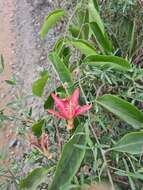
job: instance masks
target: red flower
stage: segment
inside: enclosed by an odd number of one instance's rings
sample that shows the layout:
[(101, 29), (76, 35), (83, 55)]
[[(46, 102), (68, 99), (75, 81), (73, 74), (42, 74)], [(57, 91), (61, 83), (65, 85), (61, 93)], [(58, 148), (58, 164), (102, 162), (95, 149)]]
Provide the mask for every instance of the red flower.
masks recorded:
[(68, 97), (64, 99), (60, 99), (54, 94), (51, 95), (55, 102), (55, 105), (59, 112), (56, 112), (52, 109), (48, 110), (48, 112), (58, 117), (58, 118), (65, 119), (67, 120), (68, 124), (67, 128), (70, 129), (72, 129), (74, 126), (74, 118), (81, 114), (82, 114), (91, 108), (91, 105), (88, 105), (88, 104), (81, 107), (79, 106), (78, 101), (80, 93), (80, 91), (78, 87), (73, 93), (72, 96)]

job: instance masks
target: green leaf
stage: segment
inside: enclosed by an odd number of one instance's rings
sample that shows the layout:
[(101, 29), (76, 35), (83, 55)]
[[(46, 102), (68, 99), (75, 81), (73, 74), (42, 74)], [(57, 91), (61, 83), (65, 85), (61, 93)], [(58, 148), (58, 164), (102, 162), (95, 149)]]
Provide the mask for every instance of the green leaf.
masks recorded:
[(88, 3), (89, 8), (89, 12), (90, 22), (95, 22), (98, 26), (103, 34), (104, 32), (105, 34), (104, 25), (99, 14), (98, 9), (97, 11), (98, 6), (97, 2), (94, 0), (89, 0), (89, 5)]
[(135, 36), (136, 28), (135, 20), (131, 23), (129, 33), (129, 40), (130, 44), (129, 49), (129, 55), (131, 56), (132, 53), (135, 47), (136, 35)]
[(24, 189), (26, 188), (28, 190), (35, 190), (41, 183), (45, 182), (50, 169), (45, 167), (41, 168), (37, 168), (35, 169), (30, 173), (29, 174), (26, 178), (20, 181), (20, 189)]
[(99, 26), (96, 22), (91, 22), (90, 25), (92, 31), (95, 37), (100, 49), (101, 49), (101, 51), (106, 53), (107, 52), (112, 52), (113, 50), (112, 44), (110, 40), (109, 40), (107, 35), (104, 31), (104, 34), (103, 32)]
[(60, 18), (65, 15), (65, 13), (63, 9), (57, 9), (55, 10), (48, 15), (45, 19), (43, 25), (41, 29), (40, 34), (41, 39), (44, 39), (49, 30), (53, 27)]
[(98, 12), (99, 10), (98, 0), (93, 0), (94, 7), (95, 7)]
[(0, 72), (1, 74), (4, 70), (4, 59), (2, 55), (0, 55)]
[(32, 131), (37, 138), (39, 138), (42, 134), (42, 128), (44, 124), (44, 121), (46, 120), (41, 120), (39, 121), (32, 126)]
[(81, 126), (79, 125), (76, 130), (74, 134), (64, 147), (62, 153), (61, 157), (58, 163), (53, 181), (49, 190), (62, 190), (65, 185), (66, 187), (66, 184), (70, 184), (71, 181), (75, 175), (79, 168), (84, 157), (86, 149), (81, 149), (76, 147), (75, 145), (79, 145), (86, 146), (87, 142), (87, 135), (85, 134), (85, 130), (84, 126)]
[(78, 37), (78, 36), (80, 32), (80, 27), (74, 24), (70, 24), (69, 29), (70, 32), (74, 38)]
[(97, 99), (97, 103), (98, 103), (111, 112), (123, 120), (128, 123), (135, 128), (138, 129), (143, 127), (143, 113), (130, 103), (116, 96), (112, 95), (105, 95), (103, 96), (102, 96)]
[(120, 170), (114, 173), (120, 176), (122, 176), (126, 177), (124, 176), (128, 177), (129, 176), (136, 179), (143, 180), (143, 175), (139, 173), (135, 172), (135, 173), (128, 172)]
[(10, 85), (16, 85), (16, 81), (14, 80), (5, 80), (6, 83)]
[(43, 71), (41, 74), (41, 78), (37, 80), (33, 83), (32, 90), (32, 91), (35, 96), (41, 97), (44, 91), (45, 86), (48, 79), (48, 72), (47, 71)]
[(66, 66), (62, 61), (58, 55), (56, 54), (58, 53), (53, 52), (48, 55), (50, 56), (48, 56), (53, 65), (56, 72), (60, 79), (62, 84), (67, 83), (68, 85), (69, 90), (72, 86), (73, 88), (73, 81), (72, 76), (69, 70)]
[(133, 132), (131, 133), (130, 133), (121, 138), (113, 148), (113, 150), (121, 152), (124, 152), (132, 154), (142, 154), (143, 152), (143, 132)]
[(122, 58), (116, 56), (102, 55), (91, 55), (87, 57), (86, 57), (83, 62), (86, 64), (94, 66), (100, 66), (100, 67), (104, 66), (113, 68), (119, 70), (125, 71), (129, 71), (131, 70), (131, 66), (129, 62), (126, 60)]
[(78, 39), (80, 40), (67, 41), (68, 44), (71, 44), (80, 50), (81, 52), (82, 53), (86, 55), (96, 54), (96, 49), (88, 42), (84, 40), (82, 40)]
[[(53, 108), (54, 104), (54, 101), (51, 95), (50, 95), (44, 103), (44, 109), (49, 109)], [(61, 86), (57, 88), (56, 91), (56, 92), (61, 94), (65, 94), (65, 89)], [(50, 94), (54, 92), (52, 90), (52, 92)]]

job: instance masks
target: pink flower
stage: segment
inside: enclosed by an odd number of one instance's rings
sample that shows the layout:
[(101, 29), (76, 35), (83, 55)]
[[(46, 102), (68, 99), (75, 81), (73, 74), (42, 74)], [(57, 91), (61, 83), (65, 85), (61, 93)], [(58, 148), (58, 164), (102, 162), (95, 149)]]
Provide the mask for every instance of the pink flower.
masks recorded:
[(74, 125), (74, 118), (77, 117), (77, 116), (82, 114), (91, 108), (92, 105), (88, 105), (88, 104), (83, 106), (79, 106), (78, 101), (80, 93), (80, 92), (79, 88), (77, 88), (70, 97), (68, 97), (64, 99), (60, 99), (54, 94), (51, 95), (55, 102), (55, 105), (58, 111), (59, 112), (57, 112), (52, 109), (48, 110), (48, 112), (58, 117), (58, 118), (65, 119), (67, 120), (68, 124), (67, 128), (69, 129), (73, 129)]

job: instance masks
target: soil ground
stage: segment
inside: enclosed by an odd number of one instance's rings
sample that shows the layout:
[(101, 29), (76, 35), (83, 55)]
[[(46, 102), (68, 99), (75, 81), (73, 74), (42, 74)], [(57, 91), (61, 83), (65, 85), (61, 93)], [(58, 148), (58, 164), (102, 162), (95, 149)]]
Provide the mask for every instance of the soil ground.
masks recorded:
[[(4, 72), (0, 76), (0, 108), (6, 107), (6, 103), (14, 100), (17, 94), (23, 97), (27, 96), (32, 94), (31, 89), (33, 81), (38, 77), (39, 71), (46, 69), (50, 72), (50, 78), (48, 86), (48, 89), (54, 88), (55, 80), (51, 64), (47, 60), (47, 54), (51, 49), (56, 39), (58, 38), (59, 34), (53, 30), (49, 33), (44, 41), (41, 41), (39, 37), (39, 32), (44, 18), (53, 8), (53, 3), (49, 0), (0, 0), (0, 54), (3, 54), (4, 59), (5, 63), (5, 68)], [(8, 148), (14, 142), (16, 137), (15, 133), (15, 129), (20, 126), (12, 126), (8, 123), (0, 130), (0, 149), (6, 147)], [(41, 110), (41, 101), (36, 98), (31, 98), (27, 103), (29, 107), (31, 106), (34, 111), (34, 118)], [(14, 76), (16, 79), (16, 87), (12, 87), (6, 84), (5, 80), (9, 80)], [(6, 108), (6, 114), (10, 114), (11, 110)]]

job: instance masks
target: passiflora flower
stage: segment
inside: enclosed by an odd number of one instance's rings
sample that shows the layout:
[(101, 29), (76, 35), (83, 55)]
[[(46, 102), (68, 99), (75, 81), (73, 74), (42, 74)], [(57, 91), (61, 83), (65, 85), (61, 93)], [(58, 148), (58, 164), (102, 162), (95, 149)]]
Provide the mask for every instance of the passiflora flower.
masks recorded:
[(53, 158), (52, 157), (52, 156), (48, 149), (49, 139), (48, 134), (43, 133), (39, 139), (35, 136), (32, 134), (29, 136), (30, 145), (35, 148), (45, 156), (49, 159)]
[(69, 129), (73, 129), (74, 125), (74, 118), (82, 114), (91, 108), (91, 105), (88, 104), (83, 106), (80, 106), (78, 103), (80, 92), (79, 88), (76, 88), (72, 95), (63, 99), (58, 98), (53, 92), (51, 95), (55, 102), (55, 107), (57, 108), (58, 112), (57, 112), (53, 109), (49, 109), (48, 112), (58, 117), (59, 118), (67, 120), (68, 123), (67, 128)]

